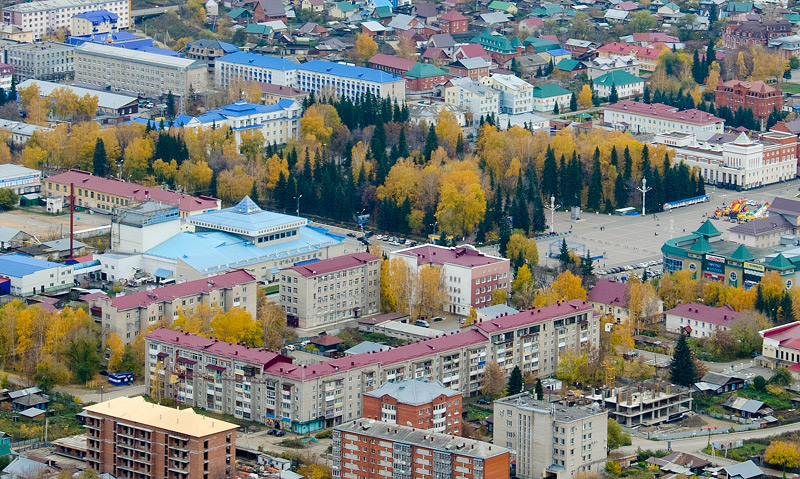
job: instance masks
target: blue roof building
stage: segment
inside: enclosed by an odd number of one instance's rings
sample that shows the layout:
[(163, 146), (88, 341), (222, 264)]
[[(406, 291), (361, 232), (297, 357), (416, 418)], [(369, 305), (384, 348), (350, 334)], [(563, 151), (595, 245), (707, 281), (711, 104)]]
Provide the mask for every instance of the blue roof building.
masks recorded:
[(176, 279), (194, 279), (232, 269), (244, 267), (260, 280), (267, 280), (277, 273), (278, 268), (313, 259), (325, 259), (339, 255), (342, 251), (342, 237), (329, 233), (326, 229), (308, 226), (308, 219), (263, 210), (246, 196), (237, 206), (190, 217), (189, 224), (196, 228), (194, 233), (181, 233), (145, 252), (145, 261), (155, 261), (162, 269), (174, 271)]
[(0, 255), (0, 277), (8, 277), (11, 282), (11, 293), (20, 296), (27, 296), (49, 292), (61, 292), (69, 289), (73, 286), (74, 278), (73, 266), (41, 260), (29, 256), (18, 254)]
[(88, 43), (111, 46), (132, 50), (174, 57), (183, 57), (180, 53), (175, 51), (154, 46), (153, 39), (146, 37), (140, 37), (125, 31), (113, 32), (95, 33), (68, 37), (65, 43), (77, 46)]
[(83, 35), (95, 33), (101, 33), (116, 32), (118, 28), (119, 15), (103, 9), (75, 14), (72, 18), (72, 26), (71, 30), (74, 35)]

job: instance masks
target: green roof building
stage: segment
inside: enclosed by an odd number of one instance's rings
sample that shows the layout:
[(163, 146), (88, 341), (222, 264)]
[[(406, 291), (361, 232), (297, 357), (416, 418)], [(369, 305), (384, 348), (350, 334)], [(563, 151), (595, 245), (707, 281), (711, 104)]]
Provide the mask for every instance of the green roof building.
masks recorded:
[(422, 78), (426, 78), (436, 76), (444, 75), (448, 74), (439, 68), (432, 64), (425, 63), (421, 63), (417, 62), (412, 69), (408, 71), (405, 75), (406, 79)]
[(517, 54), (517, 50), (509, 39), (500, 35), (494, 35), (487, 27), (483, 32), (472, 39), (472, 43), (480, 44), (485, 50), (496, 53), (511, 55)]
[(540, 38), (532, 37), (532, 36), (526, 38), (523, 42), (523, 44), (526, 48), (531, 45), (536, 53), (543, 53), (555, 49), (560, 48), (560, 45), (556, 42)]
[(645, 80), (629, 73), (623, 70), (616, 70), (604, 74), (598, 77), (593, 80), (593, 88), (596, 94), (600, 98), (607, 98), (611, 96), (615, 88), (619, 99), (632, 97), (641, 95), (644, 89)]

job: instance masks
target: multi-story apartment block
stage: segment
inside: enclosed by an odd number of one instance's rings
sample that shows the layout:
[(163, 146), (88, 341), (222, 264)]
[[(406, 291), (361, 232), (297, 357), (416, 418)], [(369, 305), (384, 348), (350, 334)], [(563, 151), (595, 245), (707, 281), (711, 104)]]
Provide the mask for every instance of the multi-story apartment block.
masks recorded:
[(508, 449), (480, 441), (431, 432), (411, 427), (372, 420), (361, 419), (335, 427), (333, 434), (333, 478), (338, 479), (372, 479), (378, 477), (390, 477), (411, 479), (438, 478), (480, 479), (505, 479), (509, 477), (511, 456)]
[(175, 95), (186, 96), (191, 88), (196, 92), (206, 91), (208, 84), (208, 76), (207, 65), (202, 61), (183, 58), (86, 42), (75, 49), (75, 81), (81, 83), (115, 91), (122, 91), (135, 93), (143, 97), (156, 98), (171, 92)]
[(192, 59), (201, 60), (207, 63), (209, 72), (213, 74), (215, 66), (215, 60), (223, 56), (239, 51), (239, 47), (233, 44), (224, 42), (217, 40), (205, 38), (201, 38), (187, 44), (186, 49), (186, 56)]
[(86, 466), (100, 473), (119, 478), (141, 479), (204, 478), (233, 478), (236, 474), (236, 433), (237, 425), (213, 418), (207, 418), (189, 409), (180, 410), (147, 402), (141, 397), (120, 397), (84, 408), (86, 436)]
[(793, 372), (798, 369), (797, 364), (800, 363), (800, 323), (796, 322), (792, 322), (787, 324), (760, 331), (759, 333), (763, 339), (762, 352), (762, 356), (758, 358), (759, 364), (770, 368), (789, 367)]
[(111, 333), (117, 334), (125, 345), (133, 342), (150, 327), (160, 322), (170, 324), (181, 314), (191, 314), (198, 306), (203, 305), (227, 311), (233, 308), (241, 308), (256, 316), (257, 286), (256, 279), (244, 270), (238, 270), (198, 280), (165, 286), (145, 291), (111, 297), (101, 294), (92, 299), (89, 303), (100, 309), (101, 323), (104, 339)]
[(0, 88), (1, 88), (7, 91), (10, 90), (15, 72), (14, 68), (11, 64), (0, 63)]
[(88, 172), (77, 170), (71, 170), (67, 172), (52, 176), (44, 179), (42, 190), (45, 196), (58, 196), (70, 194), (70, 186), (74, 184), (76, 205), (89, 209), (94, 209), (113, 214), (119, 207), (126, 207), (143, 202), (154, 201), (172, 205), (177, 205), (182, 218), (192, 215), (220, 209), (220, 200), (203, 196), (195, 197), (155, 187), (151, 188), (117, 179), (110, 179), (95, 176)]
[(565, 109), (569, 107), (572, 92), (561, 87), (554, 83), (537, 85), (533, 90), (532, 94), (533, 98), (533, 110), (539, 112), (553, 112), (557, 103), (561, 112)]
[(517, 476), (523, 479), (570, 479), (580, 472), (603, 471), (607, 456), (607, 412), (592, 408), (575, 406), (571, 407), (534, 399), (529, 393), (525, 392), (497, 400), (494, 404), (494, 425), (493, 444), (513, 450), (516, 455)]
[(697, 168), (701, 172), (706, 183), (739, 190), (749, 189), (792, 179), (797, 176), (797, 162), (796, 153), (797, 135), (779, 131), (772, 131), (759, 134), (759, 141), (753, 141), (743, 132), (732, 141), (728, 139), (718, 142), (698, 142), (696, 135), (678, 132), (659, 134), (655, 136), (654, 143), (664, 144), (675, 149), (674, 162), (684, 162), (691, 168)]
[(624, 71), (632, 75), (639, 75), (639, 64), (634, 55), (615, 55), (610, 57), (605, 57), (599, 56), (594, 59), (583, 61), (587, 68), (587, 74), (591, 80), (613, 71)]
[(783, 103), (783, 94), (778, 83), (774, 88), (761, 81), (742, 81), (734, 79), (718, 84), (715, 93), (715, 105), (719, 108), (725, 106), (735, 112), (739, 107), (752, 110), (755, 117), (763, 123), (774, 110), (782, 111)]
[(697, 303), (684, 303), (664, 312), (666, 330), (673, 333), (682, 334), (695, 338), (712, 338), (716, 336), (717, 332), (729, 330), (732, 323), (740, 314), (727, 304), (720, 307), (713, 307)]
[(130, 4), (128, 0), (44, 0), (32, 2), (20, 3), (3, 7), (3, 22), (13, 24), (25, 29), (33, 30), (35, 40), (41, 39), (44, 35), (54, 33), (60, 27), (69, 30), (72, 26), (72, 17), (78, 14), (103, 9), (118, 16), (117, 27), (122, 30), (130, 27)]
[(290, 326), (304, 330), (311, 330), (321, 326), (329, 328), (346, 321), (351, 321), (363, 316), (377, 314), (380, 310), (380, 276), (381, 258), (367, 253), (355, 253), (329, 259), (302, 263), (280, 270), (280, 305), (287, 314), (287, 321)]
[(379, 388), (363, 393), (362, 417), (379, 420), (387, 423), (404, 425), (457, 436), (461, 435), (461, 413), (463, 405), (461, 393), (445, 387), (440, 383), (409, 379), (399, 382), (388, 382)]
[(617, 69), (604, 74), (594, 79), (592, 85), (595, 94), (600, 98), (606, 98), (610, 97), (613, 91), (617, 91), (618, 98), (625, 98), (642, 95), (644, 88), (645, 80), (635, 75), (633, 75), (623, 70)]
[(604, 122), (611, 124), (615, 128), (628, 130), (635, 134), (646, 133), (662, 133), (677, 132), (694, 134), (699, 139), (704, 140), (716, 134), (724, 132), (724, 120), (708, 113), (695, 109), (685, 110), (659, 103), (648, 104), (631, 100), (624, 100), (605, 107), (603, 111)]
[[(507, 371), (517, 365), (525, 372), (545, 377), (555, 373), (559, 354), (568, 349), (578, 349), (599, 341), (599, 317), (594, 316), (591, 305), (581, 300), (575, 300), (490, 320), (449, 334), (385, 351), (359, 354), (308, 365), (293, 364), (291, 359), (273, 353), (162, 329), (151, 332), (146, 338), (147, 363), (146, 380), (149, 390), (177, 400), (181, 404), (229, 414), (250, 420), (303, 433), (357, 419), (361, 415), (363, 394), (387, 382), (400, 382), (406, 379), (437, 381), (465, 396), (477, 394), (483, 386), (483, 375), (487, 362), (499, 362)], [(237, 407), (232, 400), (241, 392), (244, 396)], [(189, 389), (203, 393), (186, 395)], [(213, 371), (214, 378), (206, 378), (209, 370)]]
[(352, 99), (367, 93), (383, 98), (389, 98), (401, 101), (405, 99), (405, 79), (396, 75), (375, 69), (321, 60), (314, 60), (300, 64), (285, 59), (246, 52), (238, 52), (218, 58), (215, 64), (215, 81), (219, 87), (227, 88), (232, 80), (257, 81), (297, 88), (308, 92), (331, 91), (336, 94)]
[(175, 119), (175, 123), (186, 128), (196, 129), (201, 128), (209, 129), (230, 126), (237, 146), (241, 146), (242, 134), (260, 133), (262, 138), (269, 144), (285, 144), (289, 141), (299, 139), (302, 108), (300, 104), (293, 100), (283, 99), (274, 104), (268, 105), (257, 104), (240, 101), (211, 110), (202, 115), (195, 117), (182, 115)]
[(473, 123), (478, 122), (480, 117), (487, 117), (490, 115), (497, 117), (500, 111), (500, 92), (484, 85), (472, 79), (466, 78), (456, 78), (450, 79), (444, 87), (445, 95), (445, 102), (454, 106), (464, 108), (472, 113), (473, 117)]
[(660, 424), (670, 420), (674, 420), (681, 417), (692, 409), (692, 390), (668, 383), (649, 380), (644, 382), (616, 388), (609, 390), (604, 388), (600, 405), (608, 410), (608, 417), (614, 419), (621, 425), (628, 427), (643, 425), (647, 426)]
[(501, 92), (501, 99), (500, 103), (501, 111), (508, 114), (513, 115), (531, 112), (533, 109), (533, 94), (534, 86), (528, 83), (514, 75), (495, 74), (490, 76), (486, 76), (481, 79), (482, 83), (492, 88)]
[(72, 17), (71, 35), (75, 36), (88, 35), (103, 33), (112, 33), (118, 31), (118, 24), (119, 16), (116, 14), (103, 9), (78, 14)]
[(72, 79), (75, 70), (73, 57), (75, 48), (73, 46), (51, 41), (40, 43), (30, 43), (14, 45), (6, 47), (7, 63), (14, 67), (15, 72), (20, 81), (29, 79), (50, 80), (58, 81)]
[(471, 247), (460, 247), (450, 248), (433, 245), (424, 245), (390, 252), (390, 259), (401, 258), (415, 271), (426, 265), (437, 265), (442, 267), (449, 298), (447, 308), (449, 312), (457, 314), (468, 314), (470, 307), (482, 307), (488, 305), (495, 289), (510, 289), (510, 260), (503, 258), (486, 255)]

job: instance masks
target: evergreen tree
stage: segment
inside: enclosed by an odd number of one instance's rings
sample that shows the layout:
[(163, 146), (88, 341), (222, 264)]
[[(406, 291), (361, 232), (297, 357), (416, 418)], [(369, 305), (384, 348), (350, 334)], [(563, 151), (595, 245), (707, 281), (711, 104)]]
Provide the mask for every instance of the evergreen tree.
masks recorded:
[(673, 383), (686, 387), (692, 387), (697, 380), (695, 365), (692, 353), (687, 342), (686, 335), (682, 333), (674, 350), (673, 357), (670, 366), (670, 378)]
[(214, 171), (212, 171), (212, 175), (210, 184), (209, 185), (209, 190), (208, 195), (213, 198), (217, 198), (217, 173)]
[(581, 259), (581, 275), (585, 278), (589, 278), (594, 276), (593, 267), (593, 260), (588, 249), (586, 255), (586, 256)]
[(459, 159), (463, 159), (465, 151), (464, 141), (463, 134), (460, 133), (457, 140), (456, 149), (456, 155)]
[(566, 270), (567, 268), (573, 261), (565, 238), (563, 238), (561, 246), (559, 256), (559, 262), (561, 263), (562, 269)]
[(507, 394), (510, 395), (517, 394), (523, 391), (524, 385), (522, 373), (519, 367), (515, 366), (509, 376), (507, 387)]
[(791, 323), (795, 321), (793, 310), (793, 306), (792, 302), (791, 297), (788, 292), (784, 292), (780, 304), (781, 314), (781, 318), (780, 324), (786, 324)]
[(693, 61), (691, 70), (694, 81), (699, 84), (703, 84), (705, 79), (706, 73), (706, 67), (705, 63), (700, 61), (699, 53), (695, 48), (693, 56)]
[(543, 75), (542, 67), (543, 66), (539, 65), (536, 72), (535, 77), (537, 78), (541, 78)]
[(558, 102), (556, 102), (554, 103), (553, 114), (557, 114), (556, 115), (560, 113), (559, 109), (559, 105)]
[[(711, 26), (719, 20), (719, 14), (717, 6), (713, 1), (709, 10), (708, 19), (709, 17), (709, 25)], [(709, 47), (713, 46), (713, 41), (709, 42)], [(710, 62), (707, 56), (707, 62), (710, 66)], [(712, 62), (714, 57), (710, 57)]]
[(619, 160), (618, 159), (618, 154), (616, 148), (616, 146), (613, 146), (610, 155), (610, 164), (616, 167), (617, 167), (617, 171), (619, 171), (618, 164)]
[[(707, 78), (709, 69), (714, 61), (716, 61), (715, 42), (713, 41), (709, 41), (706, 49), (705, 64), (705, 73)], [(716, 11), (716, 5), (712, 3), (712, 11)], [(711, 22), (716, 22), (716, 19)]]
[(754, 306), (757, 311), (764, 312), (765, 310), (765, 303), (762, 286), (759, 282), (756, 291), (756, 297)]
[(548, 145), (542, 173), (542, 192), (547, 200), (552, 196), (558, 197), (558, 169), (554, 151), (550, 145)]
[(251, 190), (250, 194), (250, 198), (255, 204), (260, 206), (260, 195), (258, 194), (258, 190), (256, 182), (254, 180)]
[(166, 110), (165, 114), (168, 119), (172, 119), (175, 117), (176, 111), (175, 98), (171, 90), (169, 90), (167, 95), (166, 104)]
[(574, 92), (573, 92), (570, 99), (570, 110), (573, 112), (577, 111), (578, 107), (577, 98)]
[(535, 391), (535, 396), (537, 400), (543, 400), (544, 398), (544, 392), (542, 384), (540, 378), (537, 378), (534, 391)]
[(567, 200), (568, 201), (572, 195), (572, 181), (570, 177), (565, 157), (563, 153), (560, 159), (558, 172), (559, 184), (559, 189), (562, 205), (568, 206)]
[(398, 140), (398, 151), (399, 157), (403, 158), (407, 158), (409, 156), (409, 152), (407, 142), (405, 130), (405, 125), (401, 129)]
[(509, 241), (511, 233), (507, 219), (504, 217), (500, 217), (502, 218), (498, 218), (499, 224), (499, 232), (498, 249), (500, 256), (505, 257), (506, 253), (507, 245)]
[(431, 124), (428, 133), (424, 149), (424, 154), (426, 161), (430, 161), (432, 152), (436, 151), (438, 148), (438, 138), (433, 124)]
[(648, 272), (646, 268), (643, 268), (641, 282), (644, 283), (648, 281)]
[(615, 85), (612, 85), (611, 91), (609, 97), (609, 103), (612, 104), (617, 103), (619, 100), (618, 92)]
[(600, 162), (600, 153), (599, 148), (596, 148), (594, 156), (592, 175), (589, 185), (587, 201), (587, 208), (592, 211), (599, 211), (601, 202), (602, 190), (602, 174)]
[(623, 153), (624, 165), (623, 175), (626, 180), (630, 179), (632, 175), (632, 159), (629, 148), (627, 145)]
[(628, 206), (629, 191), (627, 181), (622, 174), (618, 174), (615, 181), (615, 187), (614, 192), (616, 203), (616, 208), (624, 208)]
[(644, 87), (643, 96), (643, 101), (646, 105), (651, 103), (651, 90), (648, 84)]
[(107, 175), (107, 154), (105, 149), (103, 140), (98, 137), (96, 141), (93, 157), (93, 174), (104, 179)]

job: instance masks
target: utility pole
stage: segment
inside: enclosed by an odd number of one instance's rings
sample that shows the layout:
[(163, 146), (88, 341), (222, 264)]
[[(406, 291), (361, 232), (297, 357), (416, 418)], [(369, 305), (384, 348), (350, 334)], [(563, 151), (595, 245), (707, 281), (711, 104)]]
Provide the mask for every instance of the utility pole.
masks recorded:
[(642, 178), (642, 185), (641, 187), (637, 187), (637, 190), (641, 192), (643, 196), (642, 215), (645, 216), (646, 214), (646, 193), (652, 190), (652, 188), (646, 186), (647, 181), (646, 178)]
[(550, 233), (554, 235), (554, 214), (557, 209), (562, 205), (556, 205), (555, 202), (555, 197), (551, 195), (550, 200), (550, 205), (545, 207), (551, 211), (551, 218)]

